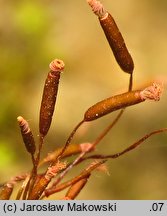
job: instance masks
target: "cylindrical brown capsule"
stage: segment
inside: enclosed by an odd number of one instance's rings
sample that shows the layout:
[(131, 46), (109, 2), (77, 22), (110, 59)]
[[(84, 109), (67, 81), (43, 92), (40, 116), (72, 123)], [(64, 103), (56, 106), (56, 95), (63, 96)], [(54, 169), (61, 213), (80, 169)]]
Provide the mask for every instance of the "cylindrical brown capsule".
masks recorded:
[(13, 191), (13, 188), (14, 186), (10, 184), (7, 184), (3, 186), (0, 192), (0, 200), (9, 200), (11, 195)]
[(63, 71), (64, 67), (64, 62), (61, 60), (56, 59), (50, 63), (50, 67), (51, 71), (49, 72), (45, 82), (42, 99), (40, 111), (39, 127), (39, 131), (43, 138), (44, 137), (45, 137), (50, 127), (54, 110), (57, 96), (59, 81), (60, 77), (60, 73)]
[(3, 185), (0, 191), (0, 200), (9, 200), (11, 195), (12, 195), (12, 194), (14, 187), (15, 184), (20, 181), (25, 180), (26, 176), (25, 174), (23, 175), (21, 175), (13, 177), (10, 181)]
[(63, 199), (66, 200), (74, 200), (81, 191), (86, 184), (88, 180), (89, 176), (90, 178), (90, 173), (88, 176), (80, 180), (71, 186), (67, 192), (66, 195)]
[[(62, 156), (61, 154), (61, 158), (63, 158), (78, 154), (87, 150), (87, 149), (91, 149), (91, 151), (93, 150), (92, 145), (91, 143), (83, 143), (79, 144), (70, 144), (66, 149), (63, 154)], [(40, 165), (41, 165), (47, 162), (53, 162), (62, 151), (63, 147), (62, 147), (60, 148), (59, 148), (52, 152), (48, 154), (48, 156), (43, 159), (40, 163)]]
[(20, 127), (23, 140), (26, 148), (29, 153), (33, 155), (35, 152), (36, 148), (34, 139), (33, 135), (31, 131), (28, 123), (23, 117), (19, 116), (17, 119)]
[(72, 179), (62, 183), (63, 184), (58, 184), (58, 185), (54, 183), (53, 184), (52, 186), (44, 191), (46, 197), (47, 197), (55, 193), (65, 189), (66, 188), (74, 184), (84, 178), (90, 177), (89, 176), (93, 170), (97, 169), (98, 167), (106, 162), (106, 160), (99, 160), (101, 161), (97, 161), (92, 163), (77, 176)]
[(52, 166), (48, 167), (47, 172), (46, 171), (45, 175), (41, 176), (41, 177), (38, 182), (38, 183), (35, 184), (33, 189), (28, 198), (28, 200), (38, 200), (42, 194), (45, 189), (52, 179), (52, 178), (56, 176), (58, 172), (66, 168), (66, 163), (64, 162), (59, 162), (54, 166)]
[(93, 12), (98, 16), (101, 26), (102, 27), (109, 44), (112, 50), (114, 55), (117, 62), (124, 72), (130, 73), (131, 74), (132, 73), (134, 69), (134, 65), (133, 60), (126, 46), (125, 42), (119, 29), (116, 23), (111, 15), (105, 10), (103, 6), (99, 1), (95, 0), (87, 0), (87, 1), (92, 8)]
[(122, 94), (111, 97), (101, 101), (97, 103), (91, 107), (85, 112), (84, 119), (86, 121), (91, 121), (99, 118), (114, 111), (142, 102), (146, 100), (147, 99), (158, 101), (160, 99), (160, 95), (162, 91), (162, 86), (156, 83), (153, 83), (153, 85), (148, 87), (147, 88), (143, 90), (139, 90), (127, 92)]

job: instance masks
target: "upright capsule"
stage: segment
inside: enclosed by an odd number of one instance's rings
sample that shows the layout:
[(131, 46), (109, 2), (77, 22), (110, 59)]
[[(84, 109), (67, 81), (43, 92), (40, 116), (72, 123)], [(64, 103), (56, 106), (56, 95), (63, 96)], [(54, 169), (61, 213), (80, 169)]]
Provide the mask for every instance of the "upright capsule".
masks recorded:
[(99, 1), (95, 0), (87, 0), (88, 4), (92, 7), (93, 12), (98, 16), (101, 26), (104, 32), (110, 46), (112, 50), (116, 60), (119, 65), (123, 71), (128, 73), (131, 74), (133, 73), (134, 67), (134, 63), (132, 58), (126, 46), (125, 42), (119, 29), (111, 14), (106, 11), (103, 6)]
[(52, 121), (52, 117), (54, 112), (55, 106), (58, 90), (60, 75), (64, 68), (64, 62), (61, 60), (55, 59), (55, 60), (51, 62), (49, 66), (51, 71), (49, 72), (45, 82), (42, 99), (40, 110), (39, 127), (39, 131), (42, 137), (45, 137), (48, 132), (49, 129)]
[(20, 128), (23, 140), (26, 148), (29, 153), (33, 155), (35, 152), (36, 148), (34, 139), (33, 135), (31, 131), (28, 123), (23, 117), (20, 116), (18, 117), (17, 118)]

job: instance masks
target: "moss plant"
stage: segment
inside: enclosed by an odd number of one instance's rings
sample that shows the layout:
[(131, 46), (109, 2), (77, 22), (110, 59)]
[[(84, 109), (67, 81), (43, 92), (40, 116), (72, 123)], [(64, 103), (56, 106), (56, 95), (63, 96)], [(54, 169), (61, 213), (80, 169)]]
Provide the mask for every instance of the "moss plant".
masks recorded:
[[(130, 77), (128, 91), (118, 95), (111, 96), (97, 103), (89, 108), (83, 115), (82, 119), (72, 131), (64, 145), (60, 148), (57, 149), (44, 158), (41, 158), (41, 152), (51, 124), (54, 113), (57, 97), (59, 82), (61, 73), (64, 69), (64, 63), (62, 60), (56, 59), (50, 63), (50, 70), (47, 76), (44, 86), (39, 117), (39, 142), (35, 143), (32, 132), (28, 123), (24, 118), (20, 116), (17, 118), (23, 141), (27, 151), (31, 155), (32, 163), (32, 170), (24, 174), (14, 177), (9, 181), (1, 185), (0, 199), (10, 199), (12, 193), (15, 185), (19, 182), (21, 182), (21, 186), (17, 192), (16, 199), (33, 200), (44, 199), (67, 188), (69, 190), (59, 199), (68, 200), (72, 200), (76, 198), (79, 193), (83, 190), (84, 186), (88, 183), (88, 178), (90, 181), (94, 170), (100, 169), (105, 172), (104, 164), (109, 160), (117, 158), (136, 148), (152, 135), (167, 131), (167, 128), (160, 129), (146, 134), (140, 139), (125, 149), (115, 154), (110, 154), (106, 155), (101, 152), (98, 154), (94, 154), (96, 147), (100, 142), (118, 121), (124, 112), (125, 108), (150, 100), (159, 101), (162, 91), (162, 86), (156, 82), (144, 89), (134, 90), (132, 89), (133, 83), (132, 76), (134, 68), (133, 60), (128, 50), (121, 33), (111, 14), (107, 12), (99, 1), (95, 0), (87, 0), (93, 11), (98, 17), (102, 28), (108, 41), (117, 62), (123, 71), (128, 73)], [(86, 122), (93, 121), (119, 109), (120, 111), (114, 121), (105, 128), (93, 142), (89, 143), (83, 143), (73, 144), (72, 141), (75, 134), (80, 126)], [(78, 166), (86, 160), (90, 161), (89, 165), (85, 166), (84, 170), (81, 170), (79, 175), (73, 177), (67, 181), (63, 181), (65, 176), (72, 170), (74, 166)], [(68, 160), (71, 156), (75, 156), (72, 162), (68, 162)], [(39, 168), (44, 167), (45, 171), (41, 173)], [(67, 161), (63, 161), (65, 157)]]

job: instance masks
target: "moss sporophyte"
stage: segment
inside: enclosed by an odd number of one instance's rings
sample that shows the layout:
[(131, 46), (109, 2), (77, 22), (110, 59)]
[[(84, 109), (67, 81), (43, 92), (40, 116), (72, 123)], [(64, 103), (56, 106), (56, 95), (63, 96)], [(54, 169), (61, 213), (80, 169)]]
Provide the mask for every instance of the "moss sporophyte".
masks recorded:
[[(63, 61), (59, 59), (52, 61), (49, 66), (50, 70), (46, 78), (43, 91), (39, 115), (39, 139), (37, 144), (36, 142), (28, 122), (21, 116), (17, 117), (24, 145), (27, 152), (31, 155), (32, 163), (32, 170), (28, 171), (24, 174), (15, 176), (1, 186), (0, 197), (1, 200), (6, 200), (10, 199), (17, 184), (22, 183), (18, 191), (15, 191), (16, 199), (29, 200), (34, 200), (43, 199), (66, 189), (68, 189), (64, 196), (60, 195), (58, 199), (67, 200), (72, 200), (76, 198), (91, 179), (94, 171), (99, 170), (105, 173), (107, 170), (106, 162), (119, 157), (133, 150), (142, 144), (147, 139), (153, 135), (163, 132), (167, 132), (167, 128), (158, 129), (145, 134), (145, 135), (135, 142), (121, 151), (114, 154), (108, 153), (107, 155), (102, 152), (93, 152), (98, 151), (96, 147), (103, 139), (107, 134), (115, 125), (129, 106), (133, 106), (149, 100), (155, 101), (159, 101), (160, 99), (163, 87), (160, 83), (156, 82), (143, 89), (133, 90), (133, 79), (132, 75), (134, 71), (134, 63), (132, 57), (129, 52), (122, 35), (114, 19), (110, 13), (104, 9), (104, 7), (98, 0), (87, 0), (93, 11), (98, 17), (101, 26), (117, 62), (122, 70), (130, 75), (129, 83), (127, 92), (123, 92), (117, 95), (110, 95), (106, 98), (89, 107), (85, 112), (81, 118), (82, 120), (74, 127), (63, 146), (56, 146), (54, 151), (50, 153), (41, 159), (41, 153), (51, 125), (54, 114), (58, 92), (60, 77), (65, 65)], [(86, 122), (97, 122), (94, 121), (119, 110), (119, 112), (114, 120), (107, 125), (94, 141), (81, 143), (73, 143), (73, 139), (79, 128)], [(79, 174), (75, 175), (64, 181), (64, 177), (76, 166), (83, 164), (84, 163), (84, 168), (81, 168)], [(90, 160), (89, 164), (84, 162)]]

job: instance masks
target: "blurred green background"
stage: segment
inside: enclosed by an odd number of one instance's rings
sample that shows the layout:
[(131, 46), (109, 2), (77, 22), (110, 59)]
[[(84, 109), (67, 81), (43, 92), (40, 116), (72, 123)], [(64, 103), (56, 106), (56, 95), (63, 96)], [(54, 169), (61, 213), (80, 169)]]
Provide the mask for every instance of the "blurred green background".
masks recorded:
[[(114, 58), (98, 22), (97, 18), (91, 11), (85, 0), (75, 0), (71, 1), (57, 0), (53, 1), (45, 0), (30, 1), (26, 0), (0, 0), (0, 120), (0, 181), (3, 182), (20, 173), (25, 172), (31, 169), (31, 160), (23, 145), (16, 119), (19, 114), (27, 119), (34, 133), (36, 140), (38, 140), (38, 118), (43, 86), (45, 78), (49, 69), (48, 65), (55, 58), (61, 58), (66, 64), (65, 72), (62, 74), (56, 109), (52, 125), (46, 140), (43, 152), (43, 156), (64, 143), (74, 126), (81, 120), (86, 109), (98, 101), (112, 95), (127, 91), (129, 75), (121, 71)], [(163, 0), (134, 0), (118, 1), (103, 0), (106, 9), (112, 13), (122, 33), (135, 62), (134, 81), (134, 88), (139, 88), (147, 85), (156, 80), (164, 83), (164, 93), (159, 103), (147, 102), (127, 109), (120, 121), (98, 146), (96, 153), (115, 153), (125, 148), (147, 133), (156, 129), (167, 127), (166, 113), (167, 105), (167, 95), (166, 91), (167, 77), (166, 73), (167, 63), (166, 59), (167, 55), (167, 1)], [(167, 199), (166, 183), (167, 179), (167, 135), (163, 133), (150, 138), (139, 148), (115, 160), (111, 160), (107, 163), (110, 176), (96, 171), (77, 199)], [(93, 141), (106, 126), (113, 120), (116, 112), (103, 118), (83, 126), (75, 136), (74, 142), (79, 143)], [(81, 171), (78, 167), (73, 171), (75, 175)]]

